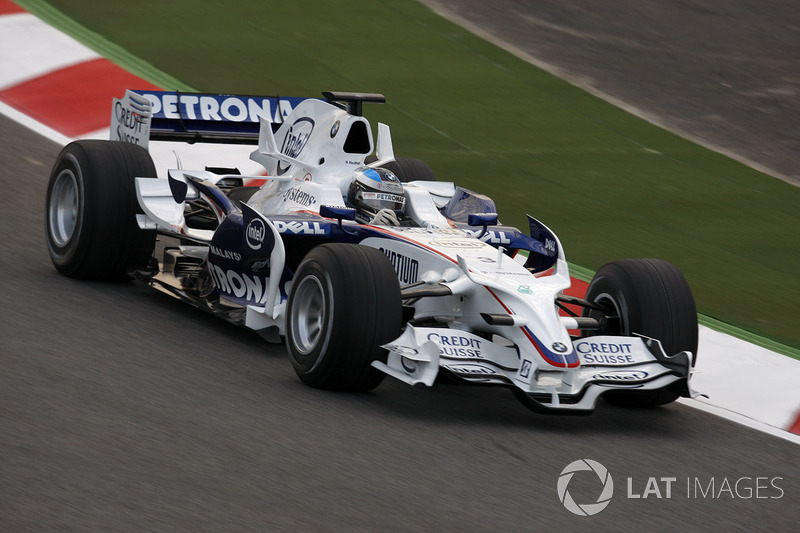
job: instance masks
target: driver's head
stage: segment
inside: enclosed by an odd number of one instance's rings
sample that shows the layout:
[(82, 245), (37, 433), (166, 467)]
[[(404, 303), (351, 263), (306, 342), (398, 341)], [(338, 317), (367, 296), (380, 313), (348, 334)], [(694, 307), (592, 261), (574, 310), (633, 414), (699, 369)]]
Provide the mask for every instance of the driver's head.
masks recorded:
[(357, 210), (357, 217), (363, 222), (369, 222), (380, 210), (387, 209), (394, 211), (403, 210), (405, 203), (405, 197), (403, 187), (400, 181), (391, 171), (381, 168), (368, 168), (356, 172), (355, 176), (348, 190), (347, 203)]

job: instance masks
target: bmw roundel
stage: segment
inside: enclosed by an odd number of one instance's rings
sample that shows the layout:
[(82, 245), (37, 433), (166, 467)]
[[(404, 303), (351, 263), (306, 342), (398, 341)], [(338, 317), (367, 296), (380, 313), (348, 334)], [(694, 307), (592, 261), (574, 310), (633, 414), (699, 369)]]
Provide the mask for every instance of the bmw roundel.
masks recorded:
[(563, 343), (559, 342), (555, 342), (552, 346), (553, 350), (559, 353), (564, 353), (568, 351), (568, 347)]

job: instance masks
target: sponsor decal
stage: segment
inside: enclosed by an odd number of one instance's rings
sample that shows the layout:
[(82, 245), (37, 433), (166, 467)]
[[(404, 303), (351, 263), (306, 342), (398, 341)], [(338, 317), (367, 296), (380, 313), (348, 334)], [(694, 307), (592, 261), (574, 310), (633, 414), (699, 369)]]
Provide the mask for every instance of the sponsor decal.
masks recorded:
[(581, 360), (583, 364), (588, 365), (598, 364), (603, 365), (622, 365), (634, 363), (636, 362), (635, 358), (631, 355), (616, 355), (594, 354), (581, 354)]
[(532, 368), (532, 361), (523, 358), (520, 368), (520, 376), (524, 378), (530, 378), (530, 372)]
[(457, 365), (446, 365), (445, 368), (457, 374), (468, 375), (471, 377), (488, 379), (495, 378), (502, 378), (504, 376), (491, 369), (478, 364), (461, 364)]
[[(300, 117), (292, 124), (287, 132), (280, 150), (280, 153), (296, 159), (301, 153), (307, 144), (313, 131), (315, 123), (310, 117)], [(287, 165), (284, 169), (279, 162), (277, 169), (278, 175), (282, 175), (289, 169), (291, 165)]]
[(647, 378), (649, 374), (646, 371), (622, 370), (612, 371), (596, 374), (591, 379), (600, 380), (608, 380), (622, 382), (641, 381)]
[(522, 285), (518, 286), (517, 291), (523, 294), (529, 294), (527, 295), (533, 294), (533, 291), (529, 285)]
[(417, 260), (390, 250), (383, 248), (379, 248), (389, 259), (397, 273), (399, 281), (406, 284), (413, 283), (418, 280), (419, 267), (419, 263)]
[(246, 241), (249, 247), (254, 250), (258, 250), (262, 247), (266, 233), (266, 227), (263, 221), (259, 218), (253, 218), (248, 224), (246, 228)]
[[(274, 235), (269, 223), (247, 204), (243, 203), (241, 207), (244, 226), (242, 230), (241, 238), (243, 242), (240, 246), (244, 255), (248, 256), (248, 249), (258, 252), (259, 257), (251, 257), (251, 259), (264, 259), (273, 250), (275, 243)], [(220, 245), (223, 239), (219, 238), (214, 240)], [(227, 219), (222, 224), (227, 224)]]
[[(395, 231), (400, 233), (415, 234), (426, 235), (432, 232), (425, 228), (405, 227), (398, 227)], [(463, 237), (463, 233), (461, 230), (448, 228), (438, 228), (438, 226), (435, 226), (437, 234), (441, 235)]]
[(331, 128), (330, 133), (330, 137), (333, 138), (338, 134), (340, 127), (340, 121), (338, 120), (336, 121), (335, 121)]
[(387, 345), (386, 348), (388, 350), (402, 356), (411, 356), (416, 355), (419, 353), (417, 349), (406, 346), (398, 345)]
[(632, 352), (632, 343), (596, 342), (587, 340), (579, 342), (575, 345), (576, 350), (580, 355), (582, 363), (588, 365), (596, 364), (615, 365), (620, 365), (629, 364), (637, 362)]
[(216, 265), (210, 264), (209, 268), (216, 286), (222, 293), (235, 296), (237, 298), (241, 298), (247, 301), (261, 304), (265, 304), (268, 293), (268, 285), (265, 278), (263, 279), (257, 276), (252, 276), (232, 270), (224, 270)]
[(117, 125), (116, 130), (116, 136), (115, 140), (118, 140), (133, 144), (140, 144), (144, 126), (147, 124), (148, 118), (125, 105), (126, 99), (120, 100), (115, 99), (114, 110)]
[(294, 103), (299, 102), (302, 98), (276, 100), (268, 98), (256, 97), (186, 94), (182, 94), (167, 92), (141, 94), (152, 102), (152, 113), (155, 118), (243, 122), (259, 123), (260, 117), (273, 122), (279, 122), (291, 112)]
[(483, 341), (478, 339), (454, 334), (448, 334), (430, 333), (426, 338), (438, 344), (440, 349), (440, 355), (453, 358), (482, 358), (481, 345)]
[(542, 252), (549, 257), (554, 257), (558, 255), (558, 250), (557, 241), (554, 235), (547, 227), (537, 220), (528, 215), (527, 217), (529, 222), (530, 236), (541, 243)]
[(478, 248), (483, 247), (483, 243), (474, 239), (458, 238), (452, 238), (448, 239), (438, 239), (430, 241), (430, 244), (446, 248)]
[(477, 260), (484, 263), (496, 263), (496, 261), (494, 258), (482, 256), (480, 257), (478, 257)]
[[(496, 276), (511, 276), (525, 278), (529, 278), (530, 274), (527, 272), (518, 272), (510, 271), (512, 272), (501, 270), (480, 270), (481, 273), (488, 274)], [(525, 294), (532, 294), (532, 290), (531, 292)]]
[(387, 171), (385, 174), (384, 178), (381, 182), (377, 187), (379, 189), (383, 191), (400, 195), (403, 195), (404, 190), (399, 180), (395, 175)]
[(277, 220), (272, 221), (279, 233), (286, 233), (308, 235), (325, 235), (326, 232), (319, 222), (297, 221), (282, 221)]
[(507, 233), (502, 231), (490, 230), (485, 233), (481, 237), (477, 237), (481, 234), (482, 230), (473, 230), (465, 229), (464, 231), (468, 234), (481, 240), (481, 241), (493, 244), (510, 244), (511, 241)]
[(554, 351), (560, 353), (564, 353), (568, 351), (568, 347), (563, 343), (559, 342), (552, 343), (552, 347)]
[(362, 196), (364, 200), (374, 200), (392, 202), (402, 204), (404, 204), (405, 200), (405, 196), (388, 193), (376, 192), (363, 192)]
[(284, 203), (291, 201), (307, 207), (315, 203), (315, 197), (299, 188), (291, 188), (283, 193), (282, 197)]
[(211, 254), (222, 258), (235, 260), (236, 261), (241, 261), (241, 254), (237, 252), (221, 249), (213, 245), (210, 245), (210, 252)]

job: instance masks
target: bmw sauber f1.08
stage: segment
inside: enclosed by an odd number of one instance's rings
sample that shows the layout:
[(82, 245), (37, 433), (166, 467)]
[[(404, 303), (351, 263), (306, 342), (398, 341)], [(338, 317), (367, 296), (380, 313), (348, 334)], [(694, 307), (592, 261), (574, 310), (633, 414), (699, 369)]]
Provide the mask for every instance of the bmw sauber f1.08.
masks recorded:
[[(557, 236), (541, 222), (528, 215), (528, 233), (500, 223), (492, 199), (437, 178), (423, 161), (394, 156), (389, 127), (378, 123), (376, 140), (362, 110), (364, 103), (385, 101), (381, 94), (323, 93), (324, 99), (288, 99), (160, 92), (129, 91), (113, 104), (111, 141), (81, 140), (65, 146), (53, 167), (47, 193), (46, 222), (49, 253), (56, 268), (65, 275), (85, 279), (137, 279), (232, 322), (254, 329), (269, 341), (285, 342), (297, 376), (311, 387), (355, 391), (373, 390), (387, 374), (409, 384), (431, 386), (440, 378), (468, 383), (507, 386), (531, 410), (547, 413), (586, 413), (594, 409), (599, 397), (618, 404), (649, 407), (696, 395), (689, 386), (697, 348), (697, 316), (691, 291), (677, 267), (657, 259), (632, 259), (612, 262), (598, 270), (583, 299), (563, 294), (571, 283), (564, 252)], [(180, 161), (159, 178), (148, 148), (155, 141), (213, 142), (256, 145), (250, 158), (264, 167), (266, 174), (243, 176), (234, 168), (183, 169)]]

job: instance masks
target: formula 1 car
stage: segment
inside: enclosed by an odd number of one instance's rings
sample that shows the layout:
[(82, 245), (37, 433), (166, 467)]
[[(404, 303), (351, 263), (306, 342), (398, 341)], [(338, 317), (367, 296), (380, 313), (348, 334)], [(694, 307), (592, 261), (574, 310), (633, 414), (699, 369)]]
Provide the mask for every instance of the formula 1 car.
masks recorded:
[[(531, 410), (546, 413), (591, 413), (600, 397), (618, 404), (649, 407), (696, 395), (689, 386), (697, 349), (697, 315), (690, 287), (676, 267), (662, 260), (634, 259), (612, 262), (599, 269), (583, 299), (563, 294), (572, 283), (560, 240), (546, 225), (528, 215), (529, 234), (500, 223), (492, 199), (449, 182), (439, 181), (423, 161), (394, 156), (389, 127), (378, 123), (376, 142), (362, 104), (386, 100), (379, 94), (323, 93), (324, 99), (288, 99), (161, 92), (129, 91), (113, 104), (111, 141), (81, 140), (65, 146), (53, 167), (47, 193), (46, 222), (49, 253), (56, 268), (65, 275), (85, 279), (138, 279), (193, 305), (258, 332), (269, 341), (286, 342), (291, 363), (300, 379), (309, 386), (350, 391), (370, 391), (388, 375), (412, 385), (446, 381), (506, 386)], [(160, 179), (147, 149), (152, 141), (255, 143), (251, 158), (267, 172), (244, 177), (234, 168), (183, 169), (180, 162)]]

